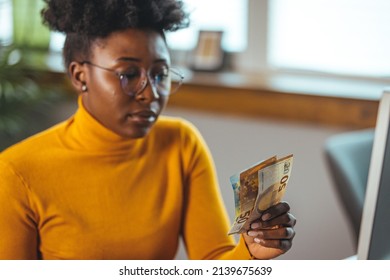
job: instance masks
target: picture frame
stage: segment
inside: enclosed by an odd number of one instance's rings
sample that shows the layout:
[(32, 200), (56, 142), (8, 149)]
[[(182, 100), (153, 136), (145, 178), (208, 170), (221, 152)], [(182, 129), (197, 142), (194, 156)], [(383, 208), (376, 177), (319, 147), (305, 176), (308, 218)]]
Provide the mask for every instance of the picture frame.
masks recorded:
[(200, 30), (199, 32), (198, 41), (196, 46), (192, 53), (192, 57), (190, 65), (192, 70), (197, 71), (218, 71), (222, 69), (224, 64), (224, 52), (222, 46), (223, 31), (218, 31)]

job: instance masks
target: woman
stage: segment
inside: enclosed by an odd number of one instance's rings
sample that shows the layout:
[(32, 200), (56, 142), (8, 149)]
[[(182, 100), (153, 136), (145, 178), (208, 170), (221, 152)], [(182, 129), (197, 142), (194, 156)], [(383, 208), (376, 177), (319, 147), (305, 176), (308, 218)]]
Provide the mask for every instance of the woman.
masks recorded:
[(182, 79), (181, 75), (172, 69), (164, 32), (187, 26), (187, 17), (179, 0), (115, 0), (109, 1), (47, 0), (48, 7), (42, 13), (45, 22), (53, 29), (67, 34), (64, 50), (64, 62), (73, 86), (79, 93), (79, 108), (73, 117), (58, 125), (9, 148), (0, 155), (0, 259), (171, 259), (175, 257), (179, 238), (183, 237), (188, 257), (192, 259), (267, 259), (276, 257), (290, 249), (294, 235), (295, 218), (290, 214), (288, 203), (281, 203), (267, 210), (260, 220), (252, 224), (252, 229), (241, 237), (237, 245), (227, 234), (229, 224), (219, 192), (211, 156), (197, 130), (189, 123), (181, 119), (160, 116), (171, 91), (171, 79)]

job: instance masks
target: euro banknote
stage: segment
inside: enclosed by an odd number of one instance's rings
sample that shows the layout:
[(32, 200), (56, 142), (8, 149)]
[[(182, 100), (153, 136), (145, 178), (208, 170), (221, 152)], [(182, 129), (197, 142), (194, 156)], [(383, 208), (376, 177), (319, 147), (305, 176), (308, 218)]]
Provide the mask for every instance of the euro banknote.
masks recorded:
[(252, 222), (260, 218), (263, 212), (270, 207), (280, 202), (284, 195), (288, 182), (290, 178), (293, 160), (293, 155), (289, 155), (279, 159), (275, 156), (259, 162), (245, 170), (231, 176), (230, 180), (233, 189), (235, 205), (235, 219), (228, 234), (233, 234), (246, 232), (249, 228)]

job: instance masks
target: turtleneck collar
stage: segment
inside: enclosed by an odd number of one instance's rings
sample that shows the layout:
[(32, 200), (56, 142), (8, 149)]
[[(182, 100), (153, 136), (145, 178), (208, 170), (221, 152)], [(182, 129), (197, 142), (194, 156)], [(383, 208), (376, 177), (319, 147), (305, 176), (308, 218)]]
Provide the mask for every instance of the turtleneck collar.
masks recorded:
[(107, 152), (112, 153), (118, 153), (129, 152), (134, 146), (143, 142), (143, 138), (137, 139), (131, 139), (125, 138), (115, 133), (104, 126), (93, 117), (86, 109), (83, 104), (81, 96), (78, 97), (78, 109), (73, 117), (68, 122), (65, 136), (63, 140), (67, 146), (72, 149), (103, 153)]

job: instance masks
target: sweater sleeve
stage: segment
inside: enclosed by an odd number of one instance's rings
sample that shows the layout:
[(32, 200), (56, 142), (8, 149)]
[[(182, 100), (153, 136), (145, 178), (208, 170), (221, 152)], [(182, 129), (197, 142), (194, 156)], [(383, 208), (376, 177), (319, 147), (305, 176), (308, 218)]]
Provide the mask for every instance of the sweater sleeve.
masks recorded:
[(36, 225), (34, 221), (34, 216), (30, 206), (27, 186), (20, 175), (8, 164), (0, 160), (0, 259), (6, 259), (10, 260), (17, 259), (38, 259), (37, 251), (38, 241), (38, 237)]
[(251, 259), (250, 255), (243, 238), (236, 244), (232, 236), (228, 236), (229, 224), (229, 219), (222, 198), (217, 180), (214, 164), (210, 153), (206, 144), (198, 131), (189, 123), (187, 134), (184, 134), (184, 162), (187, 170), (186, 177), (186, 198), (187, 200), (183, 223), (183, 231), (184, 241), (189, 259)]

